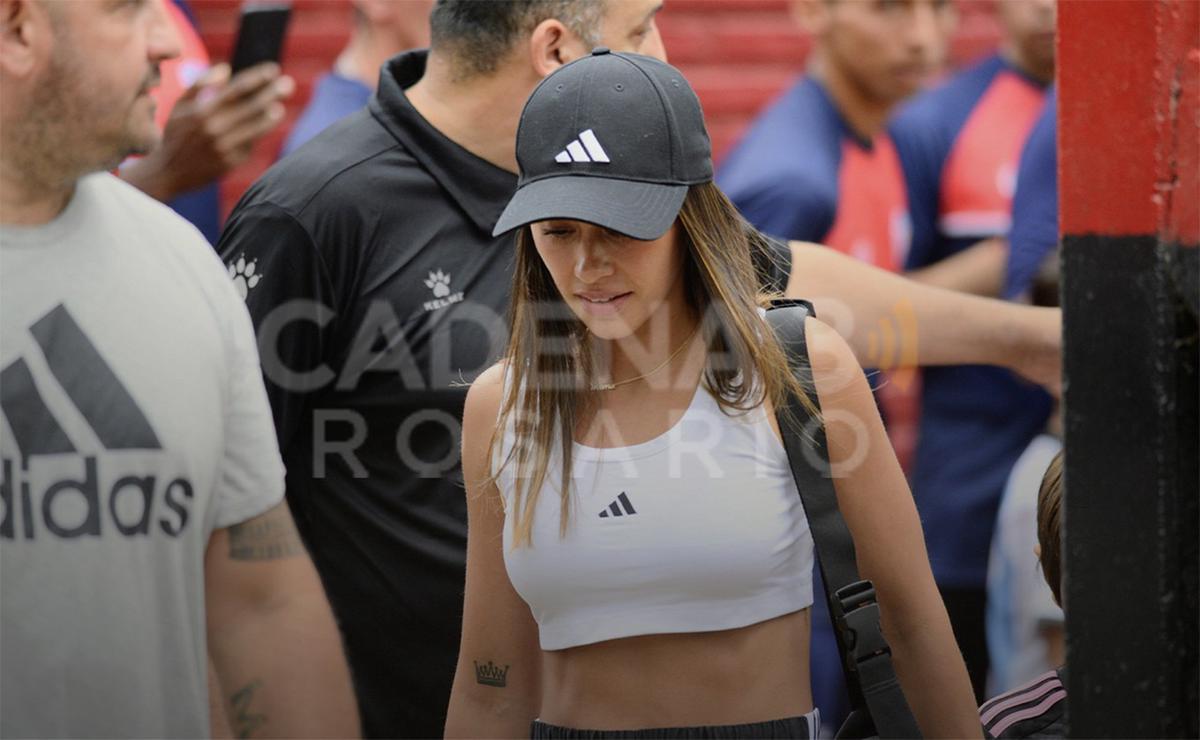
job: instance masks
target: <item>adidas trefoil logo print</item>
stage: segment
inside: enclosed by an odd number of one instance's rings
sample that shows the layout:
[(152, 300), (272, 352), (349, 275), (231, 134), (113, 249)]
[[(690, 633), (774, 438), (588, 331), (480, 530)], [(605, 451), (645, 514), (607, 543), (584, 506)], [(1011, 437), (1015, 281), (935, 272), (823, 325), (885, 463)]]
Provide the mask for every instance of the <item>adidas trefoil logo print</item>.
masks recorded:
[(560, 163), (585, 162), (610, 163), (610, 159), (591, 128), (579, 133), (578, 138), (570, 142), (565, 149), (556, 155), (555, 161)]
[(600, 512), (599, 518), (618, 517), (637, 514), (625, 492), (621, 492), (617, 498), (604, 510)]

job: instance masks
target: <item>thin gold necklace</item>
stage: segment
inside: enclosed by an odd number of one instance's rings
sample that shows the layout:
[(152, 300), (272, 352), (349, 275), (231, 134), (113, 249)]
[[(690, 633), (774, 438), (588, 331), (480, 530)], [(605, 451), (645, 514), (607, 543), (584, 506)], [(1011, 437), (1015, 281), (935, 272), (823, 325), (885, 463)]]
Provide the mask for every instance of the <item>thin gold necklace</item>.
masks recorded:
[(658, 372), (664, 368), (682, 352), (691, 342), (701, 326), (698, 324), (691, 333), (679, 347), (663, 362), (651, 370), (640, 375), (617, 382), (613, 382), (597, 384), (592, 384), (591, 391), (607, 391), (648, 377)]

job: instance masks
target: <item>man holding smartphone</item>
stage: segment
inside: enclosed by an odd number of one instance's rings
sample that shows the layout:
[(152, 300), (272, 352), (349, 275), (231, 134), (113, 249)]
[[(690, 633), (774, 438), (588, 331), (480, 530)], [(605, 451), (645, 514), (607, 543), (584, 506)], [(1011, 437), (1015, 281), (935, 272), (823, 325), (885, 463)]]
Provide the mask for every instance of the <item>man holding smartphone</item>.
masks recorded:
[(220, 179), (248, 158), (255, 144), (277, 127), (286, 117), (283, 102), (295, 91), (295, 81), (283, 74), (277, 62), (265, 62), (232, 72), (228, 64), (210, 65), (209, 55), (193, 23), (184, 0), (165, 0), (165, 9), (182, 45), (180, 56), (161, 64), (162, 84), (153, 92), (157, 105), (156, 120), (163, 134), (161, 143), (145, 157), (128, 160), (120, 169), (121, 177), (153, 197), (167, 204), (198, 228), (212, 244), (216, 242), (220, 229)]

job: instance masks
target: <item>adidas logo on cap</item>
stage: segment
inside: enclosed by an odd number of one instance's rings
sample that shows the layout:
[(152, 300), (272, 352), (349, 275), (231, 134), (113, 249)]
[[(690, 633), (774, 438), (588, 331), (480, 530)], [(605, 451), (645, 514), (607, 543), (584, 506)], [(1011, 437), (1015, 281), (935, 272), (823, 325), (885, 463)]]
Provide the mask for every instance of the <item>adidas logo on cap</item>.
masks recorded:
[(595, 48), (591, 54), (561, 67), (538, 84), (523, 109), (516, 140), (516, 152), (520, 175), (517, 190), (493, 227), (493, 236), (548, 218), (582, 220), (638, 240), (656, 240), (672, 226), (691, 186), (712, 181), (711, 147), (698, 98), (677, 69), (659, 60), (642, 55), (613, 53), (607, 48)]
[(556, 155), (555, 161), (560, 163), (583, 162), (609, 163), (610, 159), (606, 152), (599, 142), (592, 129), (587, 129), (579, 134), (578, 138), (570, 142), (565, 149)]

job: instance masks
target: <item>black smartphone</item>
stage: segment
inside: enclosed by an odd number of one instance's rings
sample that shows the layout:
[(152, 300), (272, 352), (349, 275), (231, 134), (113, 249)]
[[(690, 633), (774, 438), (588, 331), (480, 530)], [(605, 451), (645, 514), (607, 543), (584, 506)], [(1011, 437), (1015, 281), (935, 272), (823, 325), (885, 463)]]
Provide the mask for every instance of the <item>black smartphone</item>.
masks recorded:
[(239, 29), (230, 64), (232, 74), (260, 63), (269, 61), (280, 62), (286, 30), (291, 12), (291, 4), (287, 2), (248, 2), (242, 8)]

